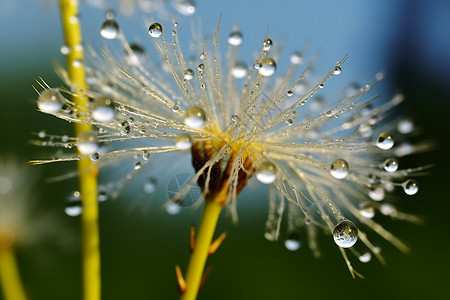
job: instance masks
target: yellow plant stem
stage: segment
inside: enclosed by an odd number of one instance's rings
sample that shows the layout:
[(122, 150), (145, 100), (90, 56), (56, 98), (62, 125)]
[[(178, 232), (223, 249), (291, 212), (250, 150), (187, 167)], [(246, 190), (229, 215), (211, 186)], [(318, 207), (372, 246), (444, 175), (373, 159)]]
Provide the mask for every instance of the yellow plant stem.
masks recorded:
[(215, 198), (206, 199), (198, 231), (194, 249), (190, 259), (188, 269), (186, 275), (186, 290), (180, 299), (185, 300), (192, 300), (196, 299), (199, 289), (210, 247), (216, 226), (227, 196), (226, 189), (224, 189), (215, 196)]
[(0, 279), (3, 292), (5, 300), (23, 300), (27, 299), (20, 277), (18, 268), (14, 252), (12, 247), (0, 247)]
[[(83, 283), (84, 290), (83, 293), (85, 300), (99, 300), (101, 297), (99, 240), (98, 219), (97, 176), (98, 172), (95, 166), (87, 157), (79, 161), (78, 165), (80, 188), (83, 210), (81, 217), (82, 229)], [(70, 0), (59, 0), (65, 44), (70, 49), (70, 53), (66, 57), (68, 74), (72, 84), (75, 88), (73, 99), (80, 112), (87, 112), (88, 99), (85, 94), (87, 87), (85, 78), (84, 57), (82, 43), (80, 23), (77, 5), (78, 1)], [(91, 130), (91, 126), (83, 124), (75, 124), (75, 134), (78, 136), (84, 132)]]

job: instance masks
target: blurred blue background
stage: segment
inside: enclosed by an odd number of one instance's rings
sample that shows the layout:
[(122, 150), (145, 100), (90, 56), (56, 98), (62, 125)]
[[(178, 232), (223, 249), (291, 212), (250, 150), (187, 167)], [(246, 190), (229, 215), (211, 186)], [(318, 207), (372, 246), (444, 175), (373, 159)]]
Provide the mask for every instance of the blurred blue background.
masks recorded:
[[(339, 252), (327, 236), (319, 236), (323, 256), (317, 261), (306, 246), (295, 252), (286, 251), (282, 242), (272, 243), (265, 240), (263, 234), (267, 205), (266, 197), (252, 189), (247, 189), (239, 199), (238, 210), (241, 222), (236, 226), (223, 214), (218, 231), (230, 232), (223, 246), (207, 263), (214, 267), (198, 299), (360, 299), (449, 299), (450, 236), (448, 232), (450, 203), (446, 187), (450, 179), (448, 154), (450, 97), (450, 1), (355, 1), (204, 1), (196, 1), (196, 16), (201, 18), (203, 34), (213, 34), (222, 12), (221, 39), (223, 44), (234, 24), (238, 24), (244, 35), (242, 58), (250, 61), (268, 29), (270, 38), (284, 43), (284, 63), (288, 64), (289, 54), (308, 43), (312, 52), (318, 54), (317, 73), (323, 73), (346, 54), (350, 56), (337, 83), (342, 85), (354, 80), (366, 83), (381, 69), (387, 70), (386, 79), (377, 92), (387, 99), (397, 90), (404, 92), (408, 103), (402, 108), (406, 114), (411, 115), (422, 132), (422, 137), (437, 142), (437, 150), (410, 158), (410, 165), (435, 164), (431, 176), (420, 178), (421, 190), (417, 196), (405, 199), (399, 206), (405, 211), (425, 216), (426, 225), (418, 226), (398, 221), (384, 223), (385, 227), (412, 246), (412, 254), (405, 255), (386, 243), (381, 244), (388, 263), (385, 267), (374, 261), (368, 264), (355, 263), (356, 269), (365, 275), (366, 280), (352, 279)], [(45, 128), (48, 132), (71, 133), (71, 127), (63, 122), (36, 112), (35, 103), (36, 95), (31, 86), (39, 75), (54, 86), (62, 84), (54, 74), (52, 62), (65, 59), (59, 52), (62, 41), (57, 1), (0, 0), (0, 97), (1, 101), (0, 124), (1, 155), (14, 152), (23, 162), (37, 157), (42, 149), (29, 145), (31, 134)], [(129, 209), (129, 199), (125, 198), (101, 204), (101, 235), (103, 299), (177, 299), (174, 266), (179, 263), (184, 271), (189, 258), (188, 245), (189, 224), (198, 222), (199, 212), (186, 211), (176, 216), (169, 216), (156, 204), (144, 212)], [(81, 299), (81, 274), (79, 245), (76, 241), (71, 247), (55, 247), (48, 245), (19, 249), (18, 258), (25, 285), (31, 299)], [(98, 47), (102, 42), (99, 32), (107, 8), (115, 9), (117, 21), (128, 37), (139, 39), (144, 42), (148, 39), (144, 18), (159, 20), (160, 16), (154, 13), (145, 14), (137, 12), (132, 16), (122, 15), (114, 4), (97, 7), (82, 2), (81, 17), (85, 41)], [(79, 220), (64, 215), (64, 200), (75, 187), (75, 179), (48, 185), (43, 179), (75, 169), (73, 165), (52, 165), (32, 168), (41, 174), (41, 183), (36, 191), (42, 207), (60, 214), (71, 235), (77, 240)], [(182, 16), (180, 23), (190, 21)]]

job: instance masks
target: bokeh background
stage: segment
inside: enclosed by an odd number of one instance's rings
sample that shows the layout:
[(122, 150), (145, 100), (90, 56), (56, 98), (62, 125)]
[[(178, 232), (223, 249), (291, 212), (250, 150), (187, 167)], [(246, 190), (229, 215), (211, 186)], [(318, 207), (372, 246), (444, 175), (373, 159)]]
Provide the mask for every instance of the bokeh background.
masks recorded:
[[(319, 240), (323, 256), (317, 261), (306, 246), (295, 252), (286, 251), (282, 242), (274, 243), (266, 241), (263, 236), (268, 201), (259, 186), (246, 189), (240, 197), (238, 207), (240, 222), (236, 227), (224, 213), (217, 232), (230, 232), (224, 244), (208, 263), (214, 268), (200, 294), (199, 299), (426, 299), (450, 299), (449, 282), (450, 254), (450, 197), (446, 187), (450, 181), (448, 151), (450, 138), (448, 120), (450, 109), (450, 2), (445, 0), (361, 1), (217, 1), (197, 0), (195, 15), (201, 18), (203, 33), (213, 33), (222, 12), (221, 39), (225, 40), (233, 25), (238, 23), (244, 35), (243, 58), (249, 61), (269, 28), (270, 38), (285, 43), (286, 63), (290, 52), (308, 43), (312, 51), (318, 54), (317, 70), (325, 71), (348, 52), (350, 57), (339, 80), (340, 85), (354, 79), (364, 84), (381, 69), (387, 70), (386, 80), (376, 91), (387, 99), (396, 91), (401, 90), (408, 99), (401, 112), (413, 117), (423, 140), (433, 141), (436, 147), (429, 152), (415, 156), (406, 162), (411, 165), (435, 164), (431, 175), (419, 178), (420, 192), (414, 197), (403, 197), (400, 209), (426, 217), (424, 226), (386, 220), (383, 225), (412, 247), (411, 254), (405, 255), (387, 243), (380, 244), (388, 262), (386, 267), (374, 261), (368, 264), (355, 263), (356, 269), (365, 275), (366, 279), (352, 279), (339, 252), (328, 236), (320, 235)], [(0, 155), (15, 154), (22, 163), (37, 157), (44, 150), (29, 144), (32, 134), (42, 129), (62, 134), (71, 132), (70, 125), (37, 112), (35, 105), (36, 94), (31, 86), (39, 75), (54, 87), (62, 83), (53, 73), (53, 61), (65, 59), (59, 52), (62, 41), (57, 1), (0, 0), (0, 142)], [(200, 212), (188, 210), (171, 217), (157, 204), (145, 205), (146, 209), (130, 209), (133, 195), (125, 195), (118, 200), (102, 203), (100, 225), (101, 235), (103, 299), (174, 299), (178, 297), (173, 266), (179, 263), (184, 271), (189, 258), (188, 237), (190, 223), (198, 223)], [(64, 215), (65, 198), (76, 188), (76, 179), (49, 184), (45, 179), (74, 170), (74, 165), (61, 164), (30, 168), (39, 175), (39, 183), (35, 187), (39, 215), (48, 210), (59, 215), (65, 236), (57, 236), (33, 246), (18, 249), (18, 259), (24, 283), (31, 299), (81, 299), (81, 278), (79, 234), (79, 219)], [(118, 22), (127, 35), (149, 43), (144, 18), (159, 20), (158, 13), (144, 13), (137, 11), (131, 16), (121, 15), (115, 1), (109, 4), (96, 0), (97, 6), (82, 2), (81, 13), (85, 41), (98, 47), (102, 43), (99, 31), (107, 7), (116, 10)], [(180, 17), (181, 22), (190, 22), (187, 18)]]

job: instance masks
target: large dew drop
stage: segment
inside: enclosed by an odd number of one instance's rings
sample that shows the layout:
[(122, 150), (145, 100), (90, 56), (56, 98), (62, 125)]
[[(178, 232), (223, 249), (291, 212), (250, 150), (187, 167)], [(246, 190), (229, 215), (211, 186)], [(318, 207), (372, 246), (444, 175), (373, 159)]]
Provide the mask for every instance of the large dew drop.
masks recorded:
[(190, 135), (188, 134), (181, 134), (177, 137), (176, 142), (176, 147), (181, 150), (187, 150), (191, 149), (192, 145), (192, 139)]
[(247, 67), (244, 63), (238, 62), (237, 62), (231, 70), (231, 73), (234, 78), (238, 79), (246, 77), (248, 73)]
[(338, 179), (342, 179), (346, 177), (349, 173), (349, 167), (348, 162), (342, 159), (336, 159), (331, 165), (330, 170), (330, 174), (334, 177)]
[(234, 31), (229, 35), (228, 39), (228, 43), (233, 46), (237, 46), (241, 44), (243, 40), (243, 36), (241, 32), (239, 31)]
[(339, 247), (346, 248), (352, 247), (357, 242), (358, 236), (358, 232), (357, 228), (354, 224), (354, 223), (349, 220), (343, 219), (336, 225), (333, 231), (333, 238), (335, 242)]
[(159, 38), (161, 35), (163, 30), (161, 24), (157, 23), (152, 23), (149, 27), (148, 31), (150, 36), (153, 38)]
[(385, 171), (389, 172), (393, 172), (397, 171), (398, 167), (398, 163), (396, 159), (392, 158), (389, 158), (384, 162), (383, 166), (385, 170)]
[(390, 134), (386, 133), (382, 133), (382, 135), (381, 133), (377, 139), (376, 144), (376, 146), (379, 148), (385, 150), (391, 149), (394, 145), (394, 140), (392, 136)]
[(93, 104), (92, 107), (91, 114), (93, 119), (99, 122), (103, 123), (112, 121), (115, 117), (115, 106), (114, 101), (110, 99), (105, 97), (100, 97), (95, 99)]
[(116, 21), (112, 19), (108, 20), (107, 20), (102, 24), (101, 28), (100, 33), (103, 38), (110, 39), (116, 39), (119, 35), (119, 27)]
[(291, 251), (296, 251), (301, 247), (300, 236), (296, 233), (294, 232), (290, 234), (289, 235), (285, 241), (285, 243), (284, 244), (287, 249)]
[(402, 183), (402, 185), (404, 192), (408, 195), (415, 195), (418, 191), (419, 188), (417, 183), (414, 179), (410, 179)]
[(96, 153), (98, 149), (98, 141), (97, 136), (94, 132), (90, 131), (86, 131), (88, 132), (83, 132), (78, 138), (78, 142), (77, 146), (78, 150), (81, 154), (88, 155), (92, 155)]
[(269, 77), (273, 75), (275, 73), (276, 69), (276, 62), (271, 58), (265, 58), (260, 61), (260, 66), (258, 71), (260, 75), (264, 76), (265, 77)]
[(206, 117), (204, 111), (199, 107), (194, 106), (194, 107), (189, 108), (186, 112), (184, 122), (187, 126), (194, 129), (198, 129), (203, 127), (205, 125), (206, 121)]
[(58, 89), (47, 89), (40, 93), (37, 103), (39, 109), (46, 113), (57, 113), (62, 107), (64, 102), (64, 98), (61, 94)]
[(270, 184), (274, 182), (276, 178), (277, 174), (277, 172), (276, 168), (274, 164), (268, 161), (265, 161), (261, 163), (256, 171), (256, 178), (261, 182), (265, 184)]

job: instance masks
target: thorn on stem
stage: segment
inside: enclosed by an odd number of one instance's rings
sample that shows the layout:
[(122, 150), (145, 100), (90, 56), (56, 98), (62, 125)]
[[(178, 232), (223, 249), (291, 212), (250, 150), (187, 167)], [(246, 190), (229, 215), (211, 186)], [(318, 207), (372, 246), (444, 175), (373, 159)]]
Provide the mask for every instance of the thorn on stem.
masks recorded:
[(177, 280), (178, 289), (180, 293), (180, 294), (184, 294), (186, 291), (186, 283), (180, 268), (179, 265), (176, 265), (175, 269)]
[(224, 240), (226, 238), (227, 234), (226, 232), (223, 232), (215, 241), (211, 243), (208, 253), (208, 255), (211, 255), (215, 253), (218, 249)]
[(213, 268), (212, 266), (209, 266), (205, 271), (202, 277), (200, 282), (199, 289), (200, 290), (204, 284), (206, 280)]

